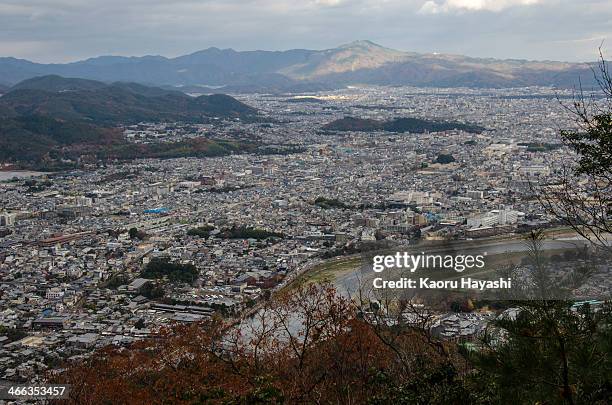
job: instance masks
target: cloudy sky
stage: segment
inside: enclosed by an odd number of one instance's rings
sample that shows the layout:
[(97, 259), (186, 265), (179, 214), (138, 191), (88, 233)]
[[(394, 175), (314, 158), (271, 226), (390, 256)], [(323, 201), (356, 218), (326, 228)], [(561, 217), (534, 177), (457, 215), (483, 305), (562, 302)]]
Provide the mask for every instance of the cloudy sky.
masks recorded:
[(221, 48), (281, 50), (294, 48), (325, 49), (358, 39), (368, 39), (391, 48), (410, 51), (452, 53), (484, 57), (582, 61), (595, 59), (598, 45), (603, 41), (608, 54), (612, 54), (612, 0), (166, 0), (0, 0), (0, 56), (13, 56), (41, 62), (66, 62), (103, 54), (124, 55), (142, 55), (149, 54), (175, 56), (214, 46)]

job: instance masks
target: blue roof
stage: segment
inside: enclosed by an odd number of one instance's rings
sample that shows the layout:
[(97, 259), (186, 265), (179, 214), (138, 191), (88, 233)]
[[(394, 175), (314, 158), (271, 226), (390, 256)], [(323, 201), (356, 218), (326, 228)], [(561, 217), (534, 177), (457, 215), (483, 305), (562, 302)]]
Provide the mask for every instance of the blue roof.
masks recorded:
[(144, 210), (144, 213), (149, 213), (154, 214), (165, 213), (169, 211), (167, 208), (161, 207), (160, 208), (148, 209)]

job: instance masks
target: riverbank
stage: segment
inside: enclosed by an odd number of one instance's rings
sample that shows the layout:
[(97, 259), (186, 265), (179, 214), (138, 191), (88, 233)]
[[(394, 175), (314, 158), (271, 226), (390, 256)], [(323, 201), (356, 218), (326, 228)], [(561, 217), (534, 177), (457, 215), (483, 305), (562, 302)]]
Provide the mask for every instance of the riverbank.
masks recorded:
[[(403, 251), (416, 253), (423, 252), (430, 254), (453, 252), (487, 254), (489, 263), (503, 263), (520, 261), (527, 253), (529, 248), (524, 239), (524, 235), (506, 235), (508, 236), (469, 240), (442, 242), (425, 241), (417, 244), (397, 247), (391, 251)], [(362, 278), (363, 257), (361, 253), (352, 255), (336, 257), (331, 259), (317, 262), (307, 266), (295, 276), (292, 280), (288, 280), (280, 290), (289, 290), (314, 283), (328, 282), (333, 284), (339, 289), (350, 289), (353, 284)], [(568, 227), (552, 228), (543, 232), (546, 237), (542, 244), (542, 249), (549, 254), (559, 253), (565, 250), (574, 249), (585, 244), (585, 240), (577, 239), (577, 234)], [(503, 260), (500, 256), (504, 256)]]

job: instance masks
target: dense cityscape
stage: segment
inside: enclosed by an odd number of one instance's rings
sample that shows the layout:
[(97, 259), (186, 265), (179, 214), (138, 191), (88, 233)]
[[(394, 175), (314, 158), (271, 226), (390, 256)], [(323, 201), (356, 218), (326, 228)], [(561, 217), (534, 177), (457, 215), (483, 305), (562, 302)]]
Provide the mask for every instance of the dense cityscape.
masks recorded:
[[(559, 130), (573, 125), (562, 103), (571, 92), (544, 88), (485, 90), (467, 89), (354, 87), (308, 95), (240, 95), (236, 97), (265, 116), (265, 122), (250, 123), (226, 118), (209, 124), (141, 123), (121, 129), (130, 143), (176, 142), (189, 137), (214, 135), (215, 139), (256, 139), (275, 153), (239, 153), (218, 157), (132, 160), (83, 165), (81, 169), (47, 173), (12, 172), (7, 164), (0, 187), (0, 378), (13, 381), (33, 381), (63, 362), (89, 356), (95, 349), (111, 345), (122, 346), (148, 337), (162, 326), (202, 321), (218, 315), (229, 321), (242, 317), (275, 292), (287, 287), (313, 266), (331, 258), (358, 252), (360, 246), (378, 241), (400, 246), (435, 241), (468, 241), (483, 238), (511, 238), (533, 229), (559, 227), (558, 221), (544, 211), (533, 194), (533, 184), (545, 184), (571, 155), (558, 139)], [(485, 128), (481, 131), (450, 130), (423, 133), (340, 131), (325, 130), (323, 125), (345, 117), (380, 120), (407, 117), (474, 124)], [(460, 313), (440, 310), (432, 327), (441, 338), (459, 341), (474, 341), (496, 314), (494, 310)], [(599, 265), (593, 284), (609, 292), (609, 265)]]

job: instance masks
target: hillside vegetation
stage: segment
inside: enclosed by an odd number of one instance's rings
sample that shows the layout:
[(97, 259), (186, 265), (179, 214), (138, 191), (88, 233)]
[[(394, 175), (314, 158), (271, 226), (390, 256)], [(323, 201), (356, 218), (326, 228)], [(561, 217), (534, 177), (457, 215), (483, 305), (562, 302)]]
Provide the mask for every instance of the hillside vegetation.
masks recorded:
[(0, 98), (0, 161), (16, 162), (30, 167), (49, 168), (65, 165), (65, 161), (112, 158), (129, 159), (140, 157), (153, 157), (214, 156), (254, 149), (252, 143), (221, 141), (201, 138), (173, 143), (140, 145), (130, 144), (124, 139), (118, 126), (142, 122), (173, 122), (206, 123), (215, 118), (254, 120), (258, 118), (256, 110), (227, 95), (218, 94), (209, 96), (191, 97), (180, 92), (145, 86), (134, 83), (118, 83), (108, 84), (91, 80), (65, 78), (57, 76), (46, 76), (26, 80), (16, 85)]
[(333, 121), (323, 126), (321, 129), (331, 131), (344, 131), (365, 132), (384, 131), (400, 133), (408, 132), (414, 133), (437, 132), (451, 130), (460, 130), (473, 133), (481, 133), (486, 128), (473, 124), (467, 124), (456, 122), (433, 121), (415, 118), (396, 118), (391, 120), (385, 121), (370, 119), (364, 119), (352, 117), (344, 117), (344, 118)]

